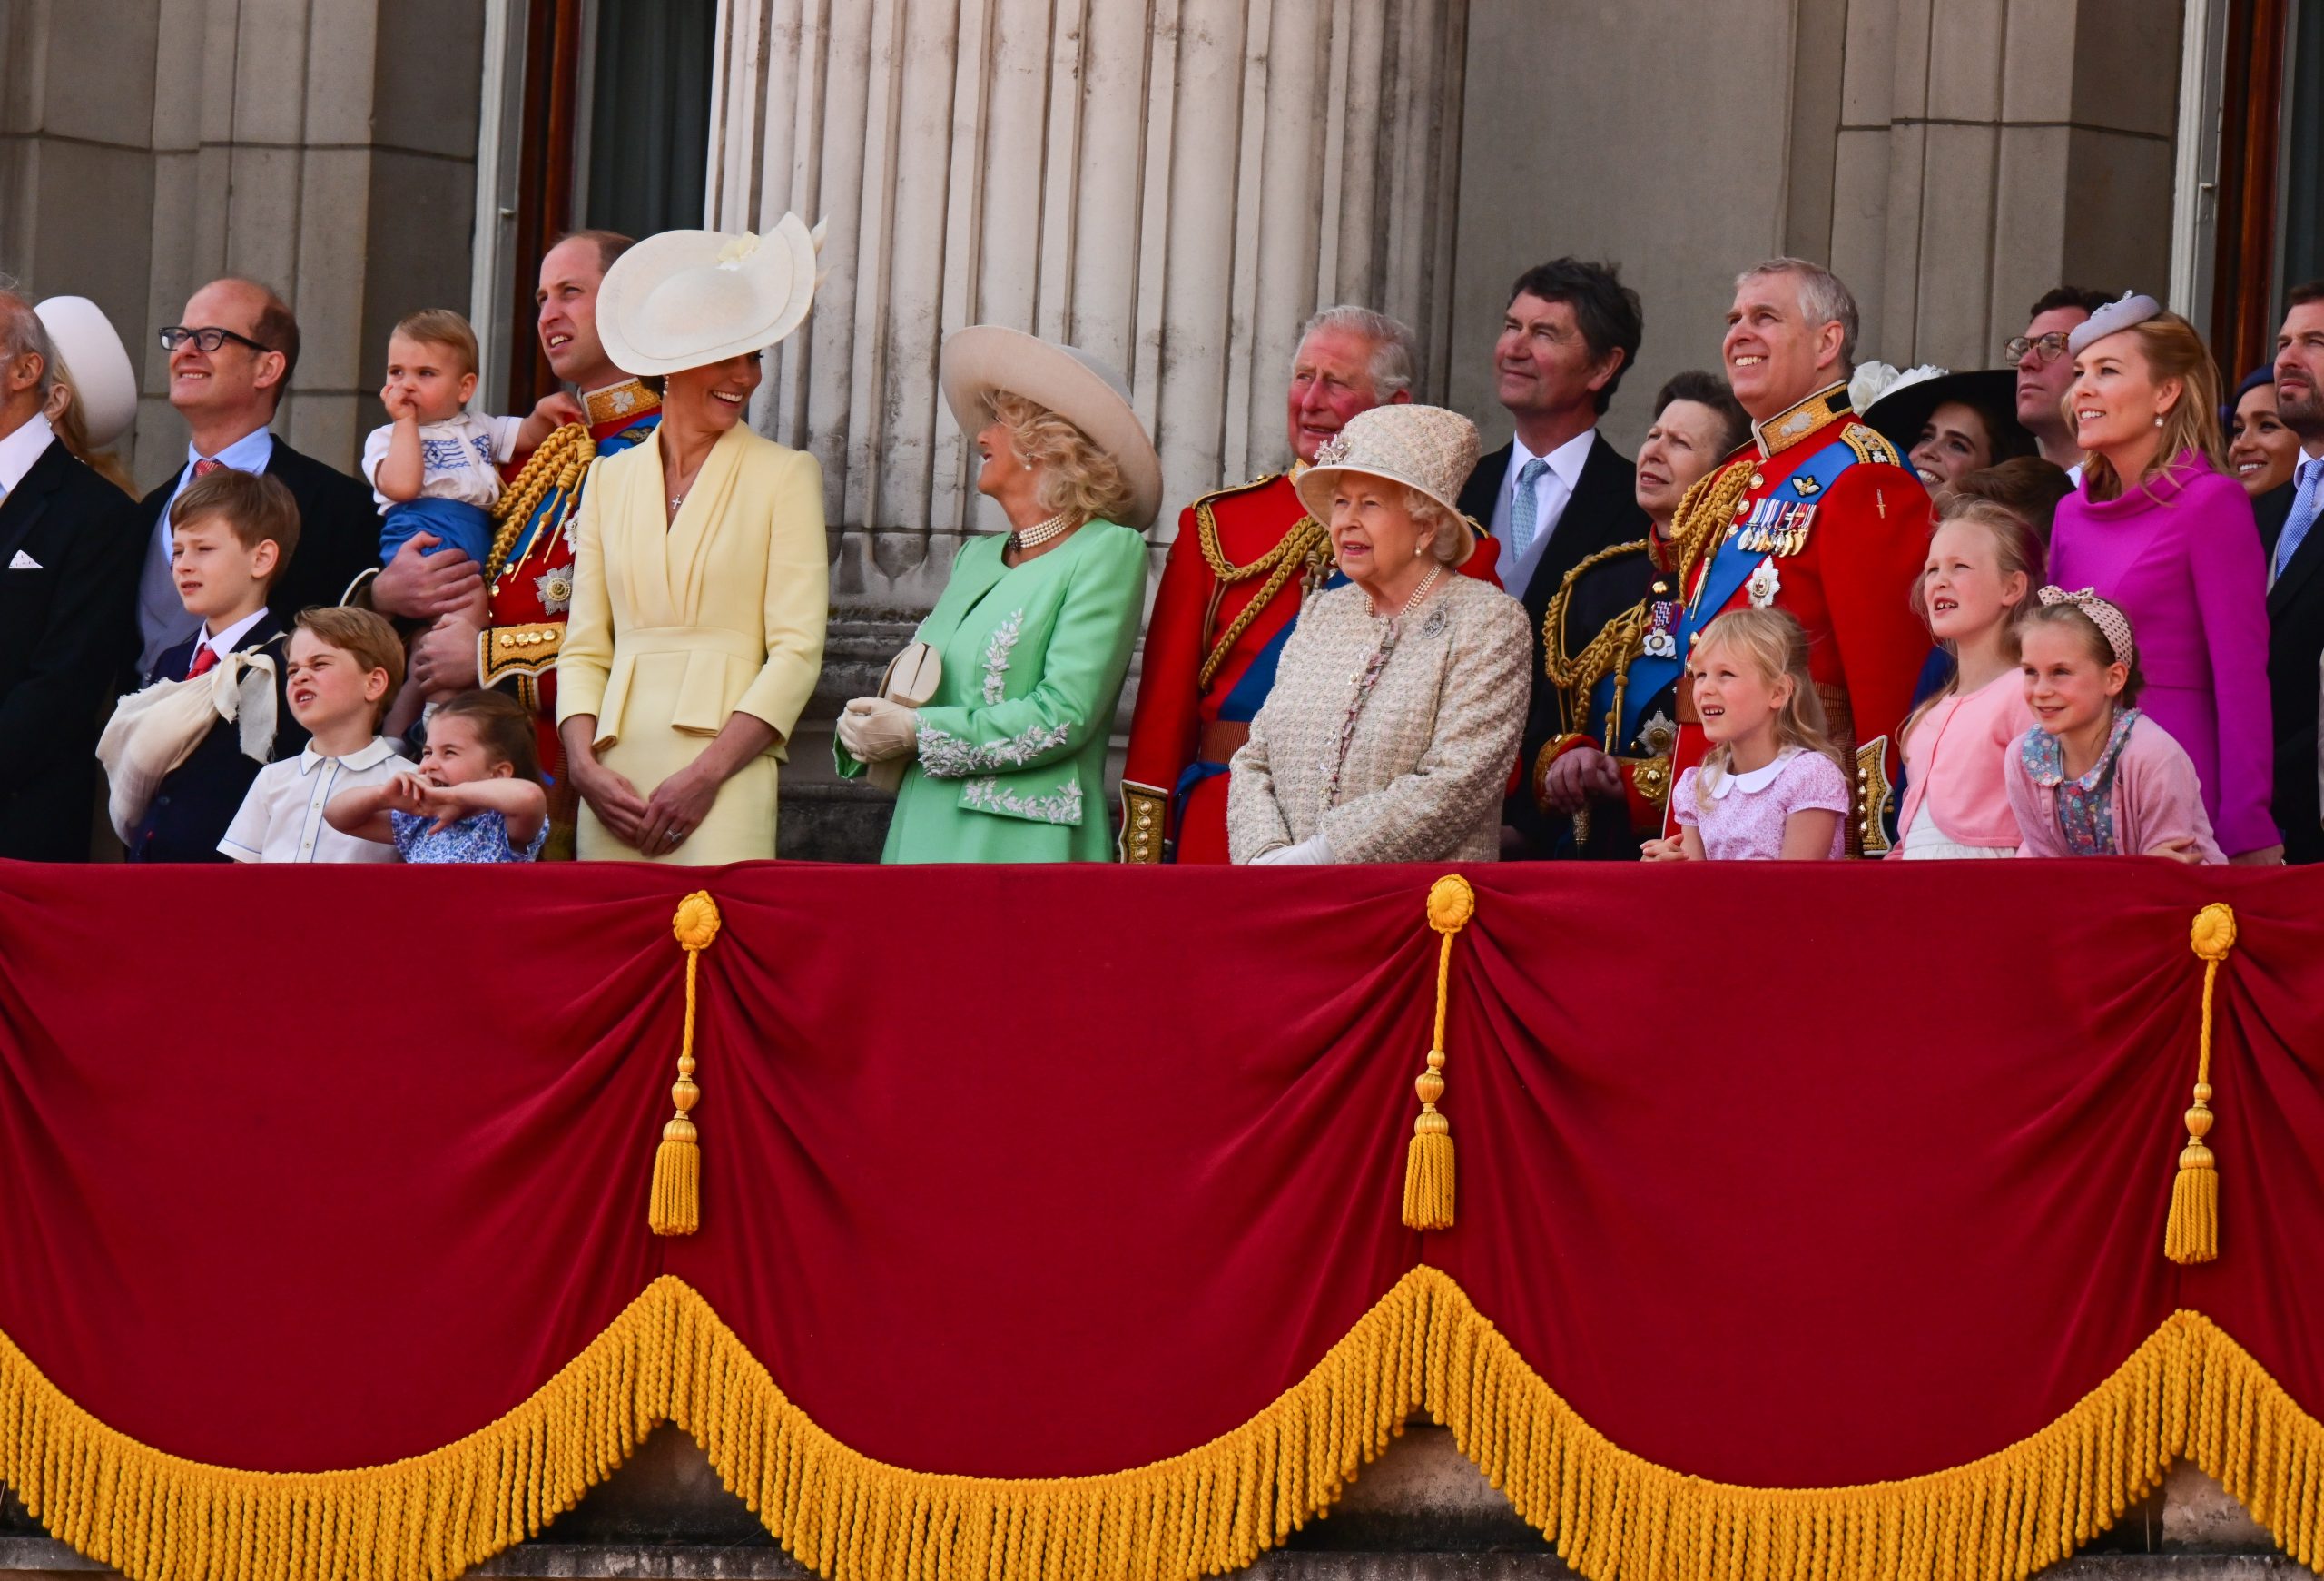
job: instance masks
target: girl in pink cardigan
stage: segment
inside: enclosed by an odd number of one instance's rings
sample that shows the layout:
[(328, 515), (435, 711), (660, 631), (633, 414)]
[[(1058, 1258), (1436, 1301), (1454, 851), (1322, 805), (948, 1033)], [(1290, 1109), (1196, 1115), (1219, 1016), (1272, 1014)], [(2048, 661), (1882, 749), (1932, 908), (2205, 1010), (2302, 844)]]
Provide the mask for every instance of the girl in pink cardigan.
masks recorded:
[(2044, 587), (2020, 630), (2024, 695), (2037, 722), (2005, 761), (2006, 790), (2023, 836), (2021, 855), (2031, 856), (2152, 855), (2188, 863), (2223, 864), (2202, 800), (2197, 770), (2181, 746), (2133, 706), (2142, 683), (2130, 624), (2119, 608), (2090, 592)]
[(1935, 637), (1955, 657), (1955, 677), (1909, 718), (1903, 731), (1905, 789), (1895, 855), (1904, 859), (2008, 857), (2015, 854), (2022, 839), (2004, 785), (2004, 764), (2034, 721), (2019, 667), (2018, 621), (2042, 573), (2043, 548), (2030, 524), (1990, 500), (1955, 496), (1946, 507), (1912, 600)]

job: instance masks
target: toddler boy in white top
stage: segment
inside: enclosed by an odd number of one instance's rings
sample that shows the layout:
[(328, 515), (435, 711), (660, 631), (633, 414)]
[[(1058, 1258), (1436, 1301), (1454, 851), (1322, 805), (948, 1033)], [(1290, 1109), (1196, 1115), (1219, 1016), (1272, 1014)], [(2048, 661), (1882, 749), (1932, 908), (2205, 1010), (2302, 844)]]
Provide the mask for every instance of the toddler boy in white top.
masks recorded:
[(457, 548), (481, 566), (487, 560), (493, 531), (488, 513), (502, 491), (498, 464), (537, 447), (560, 422), (583, 420), (578, 405), (560, 391), (542, 400), (529, 418), (478, 416), (464, 410), (477, 385), (478, 345), (466, 318), (449, 310), (426, 310), (403, 318), (390, 336), (387, 377), (379, 396), (391, 421), (367, 436), (361, 467), (384, 516), (380, 551), (383, 563), (417, 533), (427, 532), (439, 540), (425, 551)]
[(311, 737), (299, 756), (261, 768), (217, 849), (239, 862), (392, 862), (395, 850), (341, 834), (325, 820), (324, 808), (334, 794), (386, 783), (415, 767), (376, 731), (404, 676), (404, 649), (393, 627), (385, 618), (365, 608), (337, 607), (305, 609), (288, 642), (285, 687), (288, 707)]

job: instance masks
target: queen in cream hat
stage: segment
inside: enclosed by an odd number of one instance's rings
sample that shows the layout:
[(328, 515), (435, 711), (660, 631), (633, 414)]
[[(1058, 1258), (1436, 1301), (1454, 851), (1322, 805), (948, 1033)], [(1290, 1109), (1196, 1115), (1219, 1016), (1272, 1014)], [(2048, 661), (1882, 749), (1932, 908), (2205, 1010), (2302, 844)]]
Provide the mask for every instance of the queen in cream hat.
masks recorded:
[(596, 327), (609, 361), (636, 377), (663, 375), (763, 350), (785, 339), (803, 322), (821, 279), (815, 267), (825, 232), (821, 223), (812, 230), (794, 213), (788, 213), (763, 235), (694, 230), (669, 231), (647, 237), (623, 252), (603, 277), (596, 309)]
[(1469, 419), (1451, 410), (1413, 404), (1374, 407), (1350, 419), (1338, 434), (1318, 450), (1315, 463), (1302, 473), (1295, 486), (1310, 514), (1328, 527), (1332, 519), (1333, 501), (1344, 474), (1363, 474), (1412, 489), (1425, 502), (1413, 516), (1436, 526), (1430, 546), (1435, 558), (1451, 567), (1464, 564), (1476, 547), (1474, 530), (1456, 504), (1462, 486), (1476, 463), (1481, 447), (1477, 430)]

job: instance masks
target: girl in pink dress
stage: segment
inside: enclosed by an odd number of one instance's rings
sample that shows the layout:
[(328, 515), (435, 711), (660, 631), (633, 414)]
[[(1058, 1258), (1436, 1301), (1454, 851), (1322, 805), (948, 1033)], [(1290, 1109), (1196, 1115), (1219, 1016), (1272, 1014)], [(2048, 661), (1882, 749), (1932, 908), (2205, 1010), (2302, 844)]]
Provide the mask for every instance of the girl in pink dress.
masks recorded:
[(2014, 855), (2021, 837), (2004, 787), (2004, 761), (2033, 722), (2019, 669), (2017, 624), (2042, 574), (2043, 547), (2031, 526), (2013, 512), (1988, 500), (1955, 496), (1945, 509), (1912, 600), (1936, 640), (1951, 652), (1956, 665), (1953, 678), (1910, 717), (1902, 732), (1906, 778), (1896, 854), (1905, 859), (2006, 857)]
[(2020, 855), (2029, 856), (2157, 855), (2191, 865), (2224, 862), (2203, 805), (2197, 769), (2183, 748), (2158, 724), (2135, 707), (2142, 683), (2131, 625), (2120, 608), (2087, 590), (2072, 593), (2048, 586), (2021, 630), (2024, 693), (2037, 721), (2005, 761), (2006, 788), (2024, 838)]
[(1672, 817), (1682, 826), (1677, 836), (1646, 842), (1641, 850), (1647, 860), (1818, 860), (1841, 858), (1850, 795), (1808, 669), (1807, 633), (1789, 613), (1775, 608), (1745, 608), (1722, 614), (1702, 631), (1689, 657), (1689, 681), (1710, 749), (1701, 766), (1683, 771), (1671, 795)]

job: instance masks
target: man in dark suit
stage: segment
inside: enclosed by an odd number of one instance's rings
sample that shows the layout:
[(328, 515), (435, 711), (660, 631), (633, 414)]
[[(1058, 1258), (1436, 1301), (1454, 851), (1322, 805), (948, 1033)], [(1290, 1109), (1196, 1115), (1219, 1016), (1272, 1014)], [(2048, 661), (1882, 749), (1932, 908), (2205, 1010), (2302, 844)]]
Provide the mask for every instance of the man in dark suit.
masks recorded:
[[(1621, 283), (1616, 267), (1561, 258), (1529, 270), (1516, 283), (1495, 349), (1496, 392), (1514, 424), (1512, 442), (1479, 459), (1458, 501), (1463, 512), (1489, 527), (1502, 546), (1499, 568), (1504, 588), (1525, 605), (1532, 632), (1531, 684), (1542, 684), (1542, 623), (1549, 601), (1570, 570), (1597, 550), (1643, 538), (1649, 523), (1635, 500), (1635, 468), (1596, 429), (1642, 342), (1642, 309), (1637, 293)], [(1503, 855), (1510, 857), (1547, 856), (1550, 831), (1531, 796), (1521, 788), (1504, 804)]]
[(67, 451), (42, 415), (53, 385), (54, 357), (40, 321), (28, 302), (0, 291), (0, 859), (85, 861), (90, 850), (96, 765), (94, 752), (113, 682), (134, 648), (133, 603), (139, 541), (132, 500)]
[(2324, 861), (2324, 828), (2320, 828), (2319, 739), (2319, 667), (2324, 661), (2324, 532), (2315, 531), (2324, 512), (2324, 280), (2295, 287), (2279, 339), (2275, 371), (2278, 417), (2299, 438), (2302, 449), (2292, 479), (2253, 502), (2269, 564), (2270, 680), (2276, 741), (2272, 813), (2284, 839), (2286, 862), (2297, 865)]
[(188, 301), (182, 321), (160, 331), (170, 356), (169, 400), (190, 427), (187, 459), (178, 473), (143, 500), (140, 523), (145, 542), (138, 590), (139, 674), (153, 670), (165, 650), (190, 638), (197, 623), (184, 612), (171, 580), (168, 507), (192, 479), (221, 466), (273, 476), (289, 488), (300, 511), (300, 550), (272, 591), (269, 607), (285, 629), (302, 608), (337, 604), (358, 574), (378, 564), (380, 523), (369, 490), (359, 480), (297, 451), (268, 429), (297, 364), (300, 334), (291, 311), (274, 291), (248, 280), (227, 277), (202, 287)]

